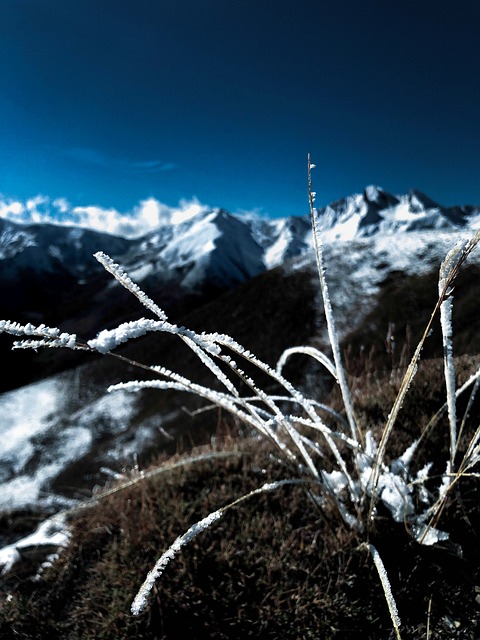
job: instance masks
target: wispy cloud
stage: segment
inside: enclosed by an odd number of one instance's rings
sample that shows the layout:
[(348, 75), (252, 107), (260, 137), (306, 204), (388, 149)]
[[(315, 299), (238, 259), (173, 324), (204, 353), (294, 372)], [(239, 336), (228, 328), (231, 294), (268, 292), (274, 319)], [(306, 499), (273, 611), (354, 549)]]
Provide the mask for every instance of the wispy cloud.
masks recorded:
[(62, 155), (79, 162), (95, 165), (101, 167), (105, 167), (110, 166), (106, 155), (94, 149), (81, 147), (74, 147), (67, 149), (61, 151)]
[(231, 213), (239, 218), (246, 219), (251, 219), (255, 220), (264, 219), (268, 219), (269, 217), (268, 213), (262, 208), (254, 208), (250, 209), (237, 209)]
[(174, 170), (178, 165), (174, 163), (156, 159), (148, 160), (141, 160), (122, 157), (117, 157), (106, 153), (98, 149), (86, 147), (74, 147), (60, 151), (63, 155), (78, 162), (91, 165), (102, 168), (115, 168), (127, 171), (139, 173), (157, 173)]
[(176, 169), (178, 165), (174, 163), (168, 162), (164, 162), (156, 160), (139, 162), (133, 161), (127, 161), (120, 163), (127, 169), (131, 169), (135, 171), (152, 173), (168, 171)]

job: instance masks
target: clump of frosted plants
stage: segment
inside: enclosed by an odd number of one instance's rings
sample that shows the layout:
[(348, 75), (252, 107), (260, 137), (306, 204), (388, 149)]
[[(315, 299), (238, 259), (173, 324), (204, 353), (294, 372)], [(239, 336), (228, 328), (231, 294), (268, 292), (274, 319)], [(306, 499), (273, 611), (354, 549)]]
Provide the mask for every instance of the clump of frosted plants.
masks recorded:
[[(323, 263), (323, 250), (311, 182), (312, 163), (308, 160), (308, 188), (314, 246), (331, 350), (331, 357), (311, 347), (298, 347), (286, 350), (274, 368), (263, 362), (227, 335), (216, 333), (198, 333), (170, 322), (167, 316), (130, 278), (110, 257), (101, 252), (95, 254), (96, 259), (128, 290), (136, 296), (152, 317), (121, 324), (114, 329), (101, 331), (94, 339), (82, 343), (75, 335), (44, 326), (22, 325), (8, 321), (0, 321), (0, 331), (22, 337), (13, 348), (63, 347), (99, 353), (124, 359), (114, 351), (121, 344), (152, 332), (169, 333), (186, 343), (220, 383), (220, 388), (206, 387), (162, 366), (148, 366), (129, 359), (130, 363), (155, 374), (155, 380), (135, 380), (108, 387), (111, 392), (120, 389), (135, 392), (148, 388), (163, 390), (171, 389), (196, 395), (234, 415), (255, 432), (274, 444), (289, 471), (289, 477), (281, 481), (267, 484), (206, 516), (178, 538), (161, 556), (147, 577), (132, 604), (132, 613), (139, 614), (146, 607), (149, 592), (168, 564), (185, 544), (221, 518), (224, 512), (256, 494), (274, 490), (286, 484), (304, 484), (320, 507), (330, 498), (347, 525), (361, 534), (367, 532), (381, 503), (387, 508), (395, 522), (404, 522), (415, 539), (422, 544), (433, 544), (448, 537), (448, 533), (438, 530), (434, 525), (448, 492), (463, 474), (470, 472), (480, 458), (480, 429), (475, 433), (461, 462), (456, 460), (459, 440), (455, 407), (456, 397), (471, 387), (476, 391), (480, 375), (478, 370), (460, 389), (456, 389), (451, 335), (452, 284), (461, 266), (480, 239), (480, 232), (469, 241), (453, 249), (444, 260), (440, 269), (438, 301), (410, 363), (384, 429), (378, 443), (370, 430), (362, 434), (356, 420), (341, 356)], [(402, 404), (416, 371), (422, 348), (437, 312), (440, 312), (445, 356), (444, 360), (450, 433), (450, 456), (435, 495), (426, 489), (430, 465), (425, 466), (413, 477), (408, 468), (419, 443), (415, 442), (399, 457), (386, 465), (385, 458), (386, 447)], [(282, 374), (286, 360), (297, 353), (309, 354), (323, 365), (339, 385), (345, 410), (344, 416), (300, 392)], [(370, 544), (365, 544), (377, 567), (396, 633), (399, 638), (400, 621), (385, 569), (376, 549)], [(241, 367), (245, 361), (270, 378), (282, 391), (274, 395), (263, 390)], [(329, 472), (324, 467), (326, 453), (334, 466)], [(247, 395), (240, 393), (240, 387), (250, 389)], [(290, 477), (293, 468), (297, 477)]]

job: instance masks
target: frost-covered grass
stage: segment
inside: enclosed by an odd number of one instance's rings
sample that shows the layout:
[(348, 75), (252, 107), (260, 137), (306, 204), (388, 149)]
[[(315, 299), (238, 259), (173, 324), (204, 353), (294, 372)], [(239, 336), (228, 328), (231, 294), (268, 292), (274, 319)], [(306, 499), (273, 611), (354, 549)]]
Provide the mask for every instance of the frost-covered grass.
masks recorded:
[[(276, 491), (258, 493), (226, 512), (216, 523), (192, 539), (170, 563), (162, 579), (157, 581), (143, 615), (132, 616), (129, 609), (135, 588), (173, 541), (208, 514), (261, 486), (282, 480), (285, 473), (270, 442), (237, 436), (229, 425), (219, 425), (214, 446), (153, 460), (152, 466), (121, 480), (95, 496), (89, 507), (69, 514), (70, 543), (53, 563), (33, 582), (28, 575), (35, 567), (21, 561), (0, 583), (0, 636), (45, 639), (56, 637), (88, 640), (130, 638), (224, 638), (241, 640), (245, 637), (337, 640), (347, 638), (390, 638), (392, 625), (375, 565), (359, 534), (340, 521), (333, 502), (318, 512), (300, 484), (280, 486)], [(401, 631), (403, 640), (424, 640), (430, 602), (430, 629), (435, 640), (474, 638), (476, 609), (474, 585), (478, 583), (479, 556), (475, 534), (470, 532), (462, 512), (466, 507), (471, 522), (475, 523), (475, 482), (462, 483), (462, 505), (456, 496), (449, 504), (442, 521), (456, 543), (461, 543), (464, 557), (453, 557), (450, 548), (413, 544), (402, 526), (380, 512), (370, 538), (384, 563), (403, 624)], [(404, 414), (415, 419), (426, 380), (436, 401), (441, 392), (437, 363), (422, 364)], [(372, 408), (387, 416), (390, 396), (396, 389), (386, 377), (371, 384), (357, 381), (369, 395), (379, 383), (385, 391), (374, 408), (371, 398), (359, 398), (356, 407), (362, 424), (371, 418)]]
[[(111, 392), (122, 390), (134, 393), (146, 388), (190, 393), (227, 412), (277, 451), (270, 463), (280, 469), (282, 475), (274, 480), (265, 482), (194, 520), (159, 555), (131, 603), (131, 614), (138, 616), (148, 610), (152, 592), (169, 565), (187, 545), (224, 519), (224, 515), (267, 493), (303, 487), (313, 514), (336, 513), (343, 526), (353, 533), (360, 549), (370, 553), (397, 638), (401, 637), (401, 614), (380, 551), (371, 541), (385, 511), (394, 523), (403, 524), (416, 544), (432, 546), (449, 539), (449, 531), (441, 529), (440, 516), (448, 498), (462, 478), (474, 475), (480, 458), (480, 427), (462, 443), (464, 421), (457, 413), (457, 398), (469, 392), (472, 403), (480, 377), (480, 370), (476, 370), (462, 386), (458, 389), (452, 342), (452, 312), (454, 283), (460, 269), (480, 239), (480, 233), (450, 251), (441, 265), (438, 283), (438, 300), (402, 379), (383, 428), (378, 432), (359, 421), (343, 363), (325, 271), (323, 248), (311, 182), (312, 163), (308, 162), (309, 195), (315, 253), (331, 352), (326, 354), (310, 346), (291, 349), (284, 353), (275, 368), (262, 361), (229, 336), (217, 333), (199, 333), (171, 323), (166, 315), (108, 255), (99, 252), (94, 256), (153, 316), (122, 324), (114, 329), (100, 332), (95, 338), (85, 341), (57, 329), (2, 321), (0, 331), (21, 337), (14, 348), (58, 347), (83, 350), (123, 359), (115, 350), (124, 343), (152, 332), (168, 333), (185, 343), (216, 378), (219, 387), (207, 387), (160, 365), (152, 366), (130, 360), (130, 364), (155, 374), (154, 380), (133, 380), (109, 387)], [(431, 473), (433, 461), (427, 461), (413, 473), (413, 463), (423, 436), (409, 442), (396, 457), (388, 456), (389, 445), (396, 432), (399, 416), (418, 369), (423, 347), (434, 324), (440, 321), (444, 350), (445, 406), (449, 428), (449, 446), (442, 472)], [(341, 408), (324, 405), (295, 388), (283, 375), (285, 362), (298, 354), (309, 355), (321, 364), (336, 382), (342, 403)], [(248, 369), (268, 377), (273, 385), (261, 387)], [(267, 390), (272, 386), (276, 389), (274, 394)]]

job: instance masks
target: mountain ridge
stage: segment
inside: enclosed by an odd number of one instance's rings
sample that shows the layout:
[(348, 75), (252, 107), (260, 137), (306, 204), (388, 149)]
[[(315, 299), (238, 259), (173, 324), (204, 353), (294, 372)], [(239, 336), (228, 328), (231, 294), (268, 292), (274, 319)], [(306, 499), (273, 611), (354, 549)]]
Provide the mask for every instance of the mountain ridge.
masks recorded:
[[(93, 259), (94, 252), (103, 251), (124, 267), (138, 283), (155, 280), (171, 290), (178, 286), (180, 295), (199, 294), (207, 284), (224, 291), (255, 275), (311, 250), (311, 223), (308, 215), (274, 219), (249, 216), (241, 217), (220, 208), (199, 210), (194, 214), (169, 223), (165, 222), (137, 238), (128, 238), (78, 226), (40, 222), (16, 222), (0, 218), (0, 282), (4, 285), (10, 282), (20, 284), (33, 267), (44, 282), (50, 276), (70, 281), (74, 288), (94, 284), (103, 268)], [(480, 208), (471, 205), (443, 207), (418, 190), (412, 190), (404, 195), (393, 195), (374, 185), (369, 185), (359, 194), (354, 194), (318, 209), (318, 228), (325, 243), (349, 240), (381, 234), (387, 235), (420, 230), (477, 230), (480, 226)]]
[[(85, 227), (45, 222), (46, 213), (38, 220), (16, 222), (0, 218), (0, 316), (12, 320), (57, 326), (70, 332), (92, 333), (131, 318), (134, 308), (130, 294), (111, 278), (93, 256), (99, 250), (113, 258), (147, 294), (166, 310), (182, 314), (270, 269), (310, 254), (313, 250), (310, 216), (292, 216), (285, 218), (269, 219), (256, 216), (238, 216), (220, 208), (212, 209), (199, 207), (161, 219), (160, 225), (138, 237), (124, 237)], [(369, 185), (360, 193), (349, 196), (318, 210), (318, 229), (326, 245), (377, 237), (407, 238), (406, 234), (420, 231), (438, 233), (472, 232), (480, 227), (480, 209), (473, 206), (444, 208), (416, 189), (399, 196), (390, 194), (376, 185)], [(19, 355), (12, 355), (4, 337), (0, 335), (0, 350), (6, 364), (13, 371), (0, 390), (12, 389), (33, 378), (21, 373), (15, 365)], [(47, 354), (42, 359), (45, 370), (52, 373), (75, 363), (77, 354)], [(23, 356), (23, 371), (31, 371), (27, 354)]]

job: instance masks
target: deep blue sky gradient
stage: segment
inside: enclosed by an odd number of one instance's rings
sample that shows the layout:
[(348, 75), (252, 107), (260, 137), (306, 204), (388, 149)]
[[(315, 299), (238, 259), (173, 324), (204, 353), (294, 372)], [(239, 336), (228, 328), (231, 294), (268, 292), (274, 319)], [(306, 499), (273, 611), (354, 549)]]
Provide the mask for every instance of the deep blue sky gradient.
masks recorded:
[(202, 203), (235, 211), (257, 209), (273, 216), (308, 213), (306, 164), (309, 151), (317, 167), (314, 178), (318, 207), (360, 190), (372, 182), (395, 194), (418, 188), (442, 204), (480, 204), (480, 3), (472, 1), (300, 0), (0, 0), (0, 192), (4, 197), (25, 199), (40, 194), (67, 199), (74, 205), (97, 205), (129, 212), (140, 200), (153, 197), (171, 206), (196, 196)]

